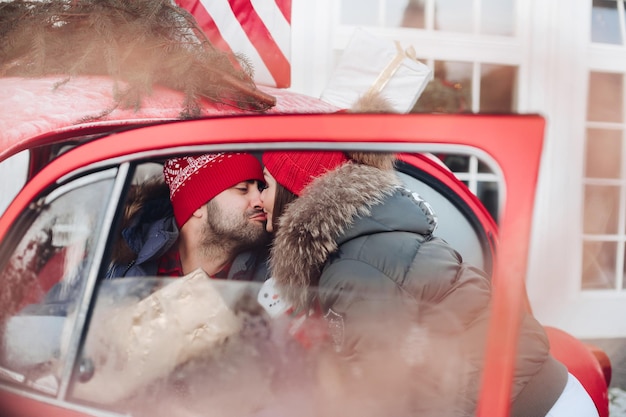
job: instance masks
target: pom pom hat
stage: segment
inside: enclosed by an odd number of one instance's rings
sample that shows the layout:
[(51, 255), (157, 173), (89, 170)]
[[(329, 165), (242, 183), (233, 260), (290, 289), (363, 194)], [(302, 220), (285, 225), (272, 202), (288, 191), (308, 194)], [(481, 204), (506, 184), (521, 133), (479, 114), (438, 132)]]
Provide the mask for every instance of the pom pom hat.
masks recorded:
[(253, 180), (264, 181), (261, 164), (253, 155), (246, 153), (212, 153), (194, 157), (172, 158), (165, 162), (163, 172), (165, 181), (169, 187), (171, 200), (176, 221), (179, 227), (183, 226), (191, 216), (194, 211), (223, 191), (243, 181)]
[(263, 162), (266, 168), (278, 183), (299, 197), (303, 190), (313, 179), (322, 175), (327, 172), (332, 170), (349, 161), (348, 157), (343, 152), (337, 151), (270, 151), (264, 153), (262, 157)]

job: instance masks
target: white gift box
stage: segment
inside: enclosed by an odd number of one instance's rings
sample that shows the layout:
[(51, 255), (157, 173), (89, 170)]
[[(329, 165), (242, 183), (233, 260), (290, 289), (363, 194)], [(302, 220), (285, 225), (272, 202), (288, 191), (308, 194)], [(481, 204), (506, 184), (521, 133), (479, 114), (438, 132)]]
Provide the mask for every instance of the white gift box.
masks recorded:
[(338, 64), (326, 88), (321, 95), (322, 100), (342, 108), (349, 109), (360, 98), (369, 93), (380, 93), (398, 113), (406, 113), (410, 111), (428, 83), (432, 78), (432, 71), (428, 66), (418, 61), (415, 57), (415, 52), (412, 47), (403, 49), (400, 43), (379, 38), (361, 29), (357, 29), (343, 53)]

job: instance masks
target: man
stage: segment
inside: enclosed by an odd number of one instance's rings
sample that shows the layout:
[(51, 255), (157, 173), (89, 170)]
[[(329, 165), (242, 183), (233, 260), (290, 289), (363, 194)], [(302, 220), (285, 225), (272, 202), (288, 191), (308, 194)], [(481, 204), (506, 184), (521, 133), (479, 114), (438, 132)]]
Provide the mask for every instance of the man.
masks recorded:
[(166, 160), (163, 169), (164, 182), (160, 179), (139, 186), (129, 195), (121, 240), (113, 256), (112, 266), (107, 274), (108, 278), (127, 276), (183, 276), (201, 267), (210, 277), (244, 280), (264, 281), (265, 277), (264, 260), (269, 239), (265, 227), (266, 217), (260, 205), (259, 183), (263, 181), (261, 165), (255, 157), (246, 153), (215, 153)]
[[(265, 281), (268, 236), (265, 227), (266, 217), (260, 206), (259, 184), (264, 179), (260, 162), (252, 155), (245, 153), (215, 153), (171, 159), (164, 163), (163, 176), (130, 188), (119, 238), (114, 247), (107, 279), (128, 276), (185, 276), (194, 279), (202, 269), (209, 277), (255, 281)], [(191, 343), (171, 337), (174, 349), (213, 347), (212, 340), (223, 340), (215, 332), (219, 325), (192, 327), (198, 323), (197, 317), (207, 317), (207, 305), (219, 301), (219, 291), (207, 291), (211, 287), (199, 279), (191, 289), (205, 288), (184, 300), (161, 293), (148, 295), (168, 303), (158, 306), (161, 321), (155, 324), (150, 317), (141, 326), (137, 324), (143, 316), (137, 312), (156, 313), (151, 304), (143, 299), (136, 303), (116, 304), (116, 297), (103, 303), (90, 324), (89, 343), (95, 343), (96, 350), (84, 350), (89, 366), (96, 370), (96, 381), (109, 375), (104, 367), (109, 357), (116, 358), (117, 352), (126, 352), (119, 361), (127, 360), (129, 348), (138, 346), (134, 338), (154, 330), (153, 326), (159, 326), (160, 339), (141, 338), (146, 355), (159, 349), (160, 345), (151, 342), (180, 333), (181, 328), (193, 328), (200, 336)], [(53, 327), (42, 333), (40, 326), (21, 322), (19, 317), (54, 316), (70, 316), (81, 296), (85, 275), (81, 267), (75, 278), (61, 281), (52, 288), (41, 302), (26, 306), (19, 314), (9, 333), (3, 335), (13, 343), (2, 354), (22, 355), (37, 338), (42, 339), (34, 345), (49, 346), (49, 340), (62, 340), (62, 326)], [(56, 364), (60, 350), (52, 343), (52, 350), (27, 358), (17, 366), (33, 369), (50, 360)], [(139, 373), (132, 378), (120, 375), (126, 368), (121, 366), (114, 375), (118, 394), (125, 387), (138, 387), (147, 382), (143, 376), (150, 372)], [(120, 280), (111, 280), (99, 288), (98, 297), (106, 297), (109, 289), (117, 297), (121, 287), (130, 301), (135, 295), (132, 280), (129, 288)], [(163, 370), (163, 376), (185, 356), (164, 356), (160, 362), (146, 362), (145, 366)], [(160, 286), (145, 288), (139, 284), (139, 290), (159, 291)], [(221, 314), (233, 316), (227, 309), (221, 309)], [(170, 290), (177, 288), (173, 283), (163, 288)], [(186, 313), (197, 308), (195, 315)], [(175, 282), (187, 284), (189, 280)]]

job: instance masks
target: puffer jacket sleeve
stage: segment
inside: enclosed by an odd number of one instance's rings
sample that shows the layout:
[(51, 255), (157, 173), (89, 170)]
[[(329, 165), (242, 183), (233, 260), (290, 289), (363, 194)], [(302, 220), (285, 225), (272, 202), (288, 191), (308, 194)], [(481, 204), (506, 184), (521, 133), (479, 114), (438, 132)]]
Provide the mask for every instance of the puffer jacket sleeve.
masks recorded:
[[(491, 293), (490, 281), (482, 271), (464, 263), (459, 255), (443, 240), (431, 236), (423, 240), (396, 233), (394, 239), (397, 249), (370, 241), (355, 251), (347, 250), (325, 268), (322, 274), (320, 300), (328, 322), (332, 341), (340, 355), (359, 366), (365, 358), (383, 353), (398, 364), (384, 369), (413, 369), (409, 380), (420, 374), (419, 381), (426, 382), (417, 392), (423, 395), (427, 386), (446, 391), (450, 404), (467, 413), (474, 409), (482, 367)], [(413, 254), (398, 265), (398, 253), (400, 247)]]
[[(391, 334), (393, 329), (399, 326), (404, 317), (398, 317), (398, 300), (403, 299), (407, 301), (409, 310), (414, 309), (415, 305), (410, 299), (405, 298), (402, 289), (380, 271), (369, 264), (358, 260), (343, 260), (333, 264), (323, 272), (319, 296), (323, 313), (329, 324), (331, 340), (336, 351), (346, 358), (353, 357), (369, 349), (376, 349), (381, 345), (395, 337)], [(390, 321), (397, 322), (394, 326), (390, 326)]]
[[(471, 410), (477, 397), (480, 379), (486, 358), (484, 357), (491, 304), (491, 282), (483, 271), (463, 262), (461, 256), (443, 240), (431, 236), (419, 244), (411, 259), (404, 263), (404, 270), (398, 267), (397, 253), (400, 249), (390, 250), (389, 245), (374, 245), (378, 251), (368, 251), (363, 244), (355, 251), (338, 255), (323, 271), (319, 297), (329, 325), (332, 340), (336, 350), (345, 358), (358, 362), (365, 355), (387, 349), (391, 355), (399, 356), (408, 367), (417, 366), (421, 374), (440, 381), (446, 368), (456, 377), (456, 398), (463, 398), (462, 410)], [(522, 316), (512, 395), (514, 400), (534, 374), (538, 374), (549, 356), (549, 343), (542, 327), (529, 313)], [(398, 247), (407, 248), (413, 242), (402, 242), (402, 236), (396, 234)]]
[[(359, 325), (352, 329), (352, 322), (367, 321), (371, 323), (384, 321), (388, 318), (410, 318), (411, 323), (417, 322), (436, 329), (438, 333), (459, 334), (485, 319), (488, 312), (490, 300), (490, 281), (480, 270), (463, 263), (459, 255), (441, 239), (431, 238), (417, 244), (411, 259), (407, 259), (399, 266), (396, 253), (389, 253), (389, 247), (380, 246), (375, 254), (361, 248), (359, 257), (345, 257), (341, 255), (324, 269), (320, 283), (322, 307), (326, 314), (336, 317), (341, 316), (343, 321), (343, 336), (336, 339), (336, 346), (347, 352), (356, 351), (367, 342), (363, 340), (369, 333)], [(416, 245), (413, 241), (402, 243), (403, 236), (399, 234), (400, 246)]]

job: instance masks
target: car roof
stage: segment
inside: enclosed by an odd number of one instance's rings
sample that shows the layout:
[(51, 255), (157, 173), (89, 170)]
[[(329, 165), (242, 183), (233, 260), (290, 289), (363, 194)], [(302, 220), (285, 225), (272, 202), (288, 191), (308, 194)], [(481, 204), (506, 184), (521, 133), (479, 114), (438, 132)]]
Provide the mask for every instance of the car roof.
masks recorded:
[[(21, 151), (47, 145), (58, 145), (82, 131), (86, 135), (112, 130), (117, 127), (128, 127), (182, 119), (181, 115), (185, 98), (182, 92), (155, 85), (151, 92), (143, 97), (140, 108), (117, 106), (114, 94), (125, 84), (104, 76), (84, 76), (68, 77), (63, 75), (34, 78), (8, 77), (0, 78), (0, 162)], [(338, 111), (336, 107), (319, 99), (281, 89), (259, 86), (258, 89), (276, 98), (276, 105), (263, 114), (304, 113), (326, 113)], [(201, 104), (201, 117), (209, 117), (255, 114), (254, 110), (245, 110), (204, 99)]]

